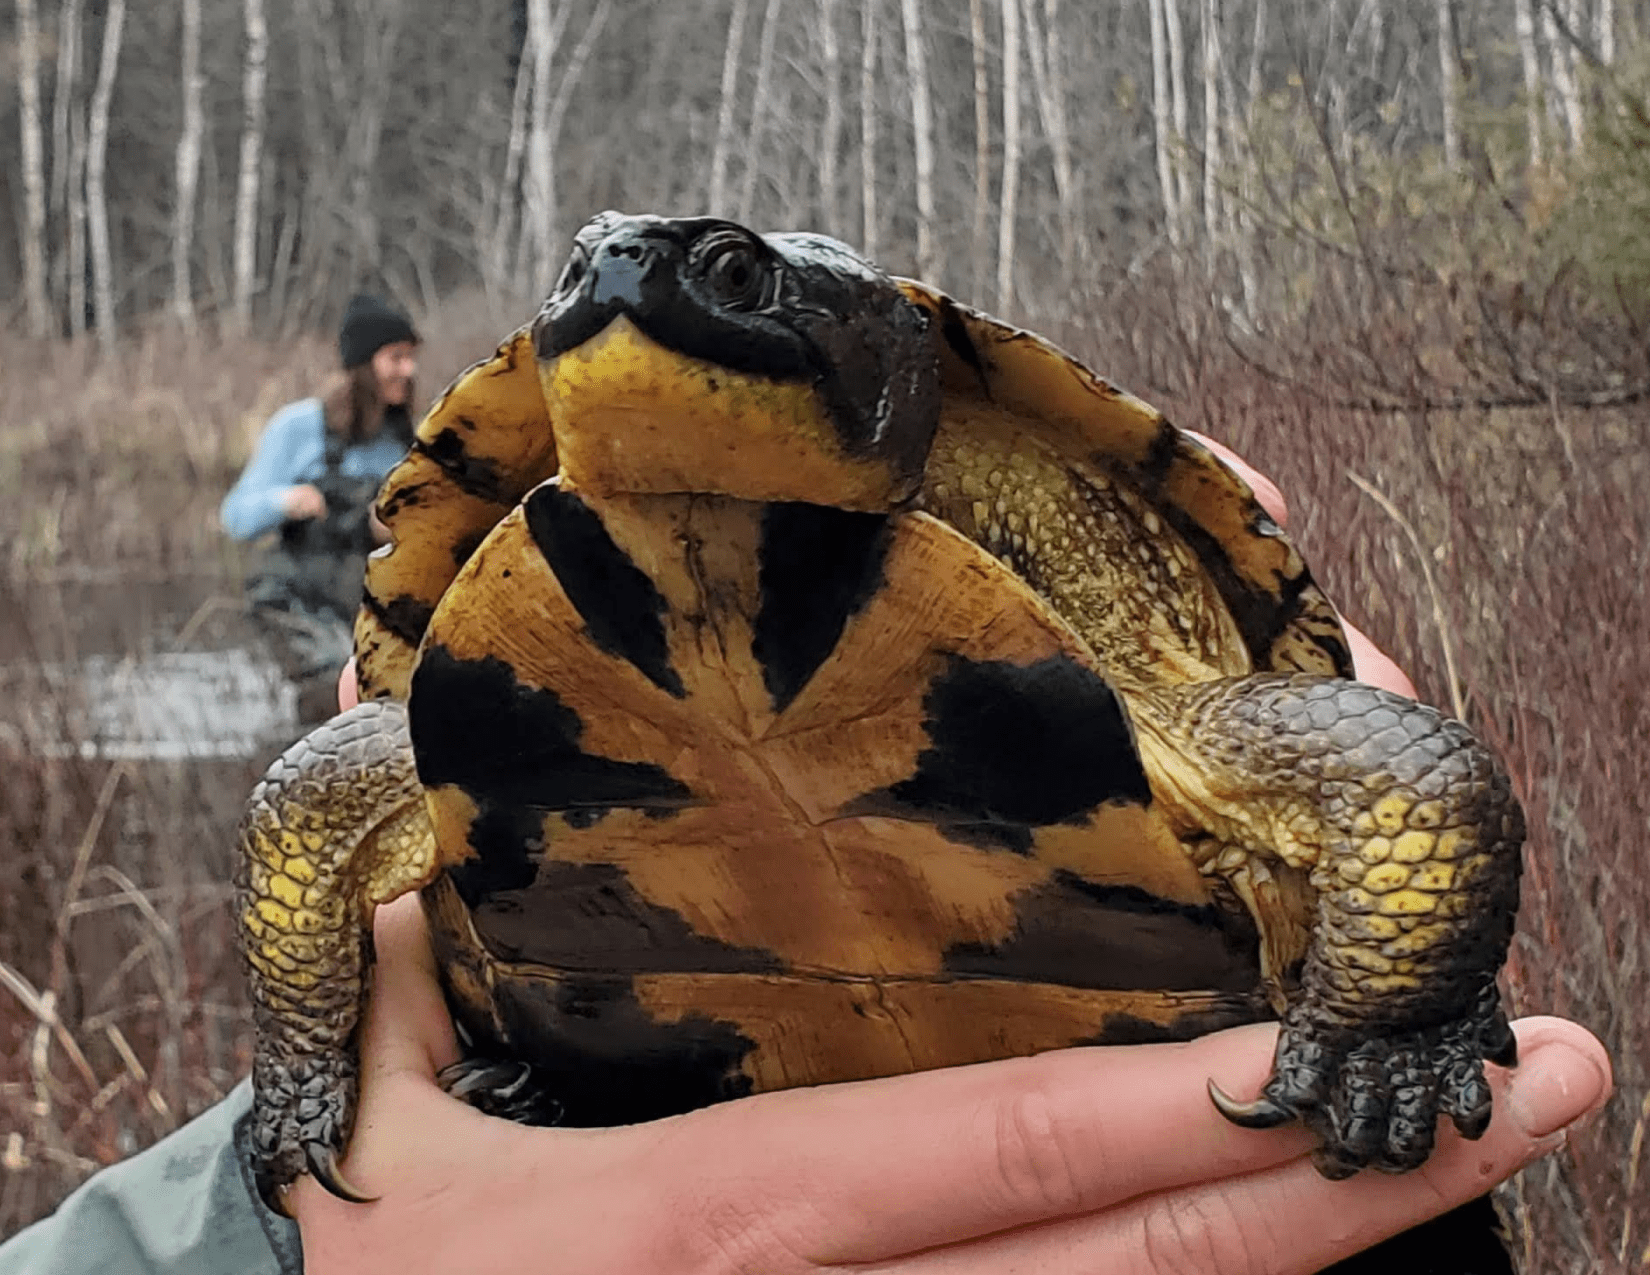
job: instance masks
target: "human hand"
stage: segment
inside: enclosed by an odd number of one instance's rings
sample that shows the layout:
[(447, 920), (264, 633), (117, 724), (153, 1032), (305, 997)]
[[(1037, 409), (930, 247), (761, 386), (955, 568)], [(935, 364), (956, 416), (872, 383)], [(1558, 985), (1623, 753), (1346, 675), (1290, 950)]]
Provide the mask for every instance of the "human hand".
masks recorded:
[(1310, 1164), (1311, 1138), (1301, 1130), (1245, 1131), (1219, 1117), (1204, 1092), (1210, 1077), (1230, 1093), (1255, 1090), (1270, 1069), (1275, 1027), (1238, 1028), (1186, 1044), (1081, 1049), (890, 1079), (762, 1095), (647, 1124), (604, 1130), (529, 1129), (482, 1115), (440, 1090), (435, 1072), (459, 1056), (414, 898), (379, 909), (374, 992), (364, 1026), (359, 1117), (344, 1170), (351, 1183), (381, 1198), (368, 1206), (337, 1201), (305, 1177), (291, 1191), (310, 1273), (511, 1269), (808, 1274), (850, 1268), (905, 1275), (1007, 1271), (1148, 1273), (1172, 1270), (1310, 1272), (1473, 1197), (1563, 1141), (1562, 1126), (1601, 1105), (1609, 1091), (1609, 1063), (1594, 1037), (1563, 1019), (1527, 1019), (1517, 1025), (1523, 1062), (1515, 1074), (1491, 1068), (1497, 1115), (1483, 1140), (1469, 1144), (1444, 1127), (1434, 1157), (1417, 1173), (1326, 1182)]
[(286, 519), (303, 520), (326, 517), (327, 504), (321, 491), (313, 484), (298, 484), (285, 489), (281, 499), (282, 509)]

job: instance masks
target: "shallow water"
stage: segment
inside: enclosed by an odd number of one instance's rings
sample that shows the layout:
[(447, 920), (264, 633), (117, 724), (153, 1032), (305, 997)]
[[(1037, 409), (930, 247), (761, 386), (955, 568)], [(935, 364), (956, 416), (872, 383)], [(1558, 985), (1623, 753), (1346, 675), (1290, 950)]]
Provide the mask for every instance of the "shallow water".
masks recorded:
[(129, 579), (16, 584), (0, 587), (0, 745), (35, 756), (160, 761), (266, 756), (299, 733), (297, 693), (255, 637), (232, 587), (213, 579), (186, 577), (143, 582)]

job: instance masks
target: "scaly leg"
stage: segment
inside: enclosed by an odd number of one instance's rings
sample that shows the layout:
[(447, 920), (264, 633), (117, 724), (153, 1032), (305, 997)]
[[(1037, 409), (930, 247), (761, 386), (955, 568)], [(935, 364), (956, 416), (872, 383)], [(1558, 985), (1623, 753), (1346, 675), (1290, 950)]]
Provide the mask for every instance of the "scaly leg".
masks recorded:
[(1467, 727), (1407, 698), (1354, 682), (1304, 675), (1259, 675), (1141, 693), (1130, 699), (1153, 786), (1191, 838), (1210, 837), (1228, 850), (1214, 859), (1217, 872), (1282, 865), (1308, 875), (1316, 900), (1297, 988), (1289, 988), (1272, 1076), (1257, 1099), (1241, 1104), (1212, 1089), (1219, 1110), (1241, 1125), (1267, 1128), (1299, 1117), (1324, 1139), (1315, 1161), (1325, 1177), (1345, 1177), (1368, 1165), (1396, 1173), (1419, 1166), (1431, 1152), (1438, 1115), (1449, 1115), (1463, 1135), (1475, 1139), (1488, 1127), (1491, 1098), (1482, 1063), (1515, 1064), (1515, 1045), (1494, 981), (1508, 950), (1517, 905), (1524, 823), (1505, 773)]
[(255, 1180), (265, 1200), (280, 1210), (279, 1190), (307, 1170), (332, 1193), (353, 1201), (367, 1198), (342, 1177), (337, 1164), (353, 1126), (358, 1074), (356, 1031), (362, 1014), (372, 954), (371, 920), (374, 907), (427, 882), (437, 869), (435, 843), (414, 768), (403, 706), (388, 700), (360, 705), (314, 730), (274, 762), (252, 794), (241, 828), (236, 908), (252, 995), (256, 1033), (252, 1135)]

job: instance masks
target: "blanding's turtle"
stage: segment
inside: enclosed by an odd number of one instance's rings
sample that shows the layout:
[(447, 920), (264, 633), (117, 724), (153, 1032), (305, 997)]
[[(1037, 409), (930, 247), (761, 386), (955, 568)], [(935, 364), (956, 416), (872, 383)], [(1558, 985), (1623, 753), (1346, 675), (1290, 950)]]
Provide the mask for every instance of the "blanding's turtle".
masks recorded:
[(1503, 771), (1467, 728), (1428, 707), (1355, 681), (1339, 618), (1247, 486), (1194, 440), (1051, 345), (914, 282), (891, 279), (839, 242), (808, 234), (758, 235), (727, 221), (605, 215), (587, 224), (541, 313), (446, 391), (378, 499), (394, 543), (371, 559), (355, 641), (363, 702), (288, 750), (254, 792), (244, 825), (238, 913), (256, 1010), (254, 1156), (265, 1195), (305, 1171), (350, 1197), (336, 1163), (350, 1135), (373, 906), (420, 889), (447, 995), (471, 1058), (449, 1082), (486, 1108), (583, 1127), (646, 1120), (759, 1091), (935, 1068), (1074, 1045), (1180, 1039), (1261, 1017), (1283, 1020), (1272, 1079), (1251, 1101), (1211, 1092), (1222, 1113), (1251, 1127), (1302, 1119), (1322, 1138), (1317, 1166), (1328, 1176), (1422, 1164), (1441, 1114), (1475, 1137), (1491, 1114), (1482, 1060), (1512, 1064), (1516, 1050), (1495, 987), (1516, 909), (1523, 821)]

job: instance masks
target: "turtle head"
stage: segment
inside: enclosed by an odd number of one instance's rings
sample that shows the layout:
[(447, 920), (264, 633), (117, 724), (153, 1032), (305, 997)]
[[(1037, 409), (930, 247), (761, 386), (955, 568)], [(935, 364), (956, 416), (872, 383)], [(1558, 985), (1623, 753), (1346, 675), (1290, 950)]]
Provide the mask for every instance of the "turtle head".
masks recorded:
[(801, 501), (858, 510), (888, 510), (916, 492), (940, 411), (938, 337), (929, 318), (885, 274), (837, 240), (809, 234), (758, 234), (728, 221), (709, 218), (670, 219), (607, 212), (579, 231), (562, 277), (534, 323), (534, 339), (562, 470), (577, 486), (596, 493), (704, 492), (755, 500)]

